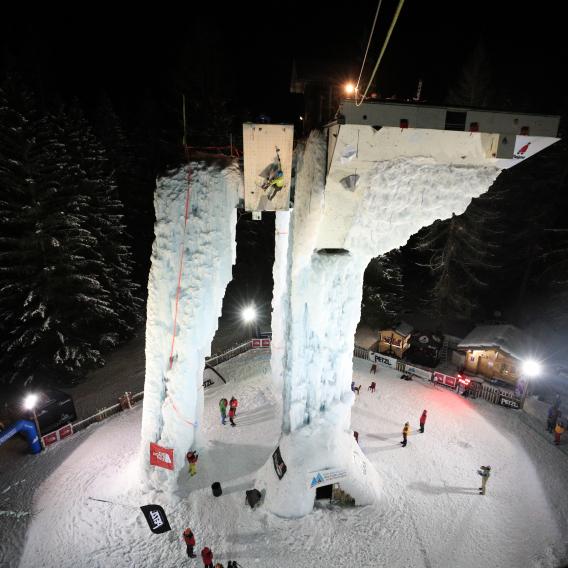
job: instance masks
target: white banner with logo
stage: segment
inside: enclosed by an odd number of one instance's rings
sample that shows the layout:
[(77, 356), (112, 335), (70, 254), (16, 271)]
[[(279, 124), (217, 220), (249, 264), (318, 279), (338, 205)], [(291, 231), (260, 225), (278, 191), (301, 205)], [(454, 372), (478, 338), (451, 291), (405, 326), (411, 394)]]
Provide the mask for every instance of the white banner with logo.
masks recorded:
[(383, 365), (389, 367), (393, 369), (397, 369), (397, 363), (399, 363), (398, 359), (379, 353), (371, 351), (369, 351), (369, 358), (371, 362)]
[(411, 365), (405, 364), (405, 372), (419, 377), (428, 380), (432, 380), (432, 372)]
[(309, 488), (316, 488), (320, 486), (333, 484), (339, 481), (339, 480), (347, 478), (347, 469), (325, 469), (310, 473), (311, 475), (309, 483)]

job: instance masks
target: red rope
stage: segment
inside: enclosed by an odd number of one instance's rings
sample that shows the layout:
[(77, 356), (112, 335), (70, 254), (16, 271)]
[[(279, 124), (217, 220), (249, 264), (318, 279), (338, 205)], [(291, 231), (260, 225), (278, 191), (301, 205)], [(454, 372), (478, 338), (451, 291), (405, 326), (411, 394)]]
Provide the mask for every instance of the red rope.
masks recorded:
[(170, 365), (169, 368), (171, 369), (173, 365), (173, 358), (175, 342), (179, 299), (181, 288), (181, 284), (183, 269), (183, 260), (184, 256), (185, 240), (191, 195), (191, 172), (189, 147), (186, 145), (186, 156), (188, 164), (187, 183), (185, 206), (185, 213), (183, 239), (181, 245), (177, 287), (174, 313), (174, 317), (171, 348), (169, 360)]
[(197, 422), (193, 422), (185, 418), (180, 412), (175, 404), (173, 400), (170, 395), (169, 400), (173, 408), (178, 415), (181, 419), (183, 421), (188, 424), (192, 426), (197, 427)]

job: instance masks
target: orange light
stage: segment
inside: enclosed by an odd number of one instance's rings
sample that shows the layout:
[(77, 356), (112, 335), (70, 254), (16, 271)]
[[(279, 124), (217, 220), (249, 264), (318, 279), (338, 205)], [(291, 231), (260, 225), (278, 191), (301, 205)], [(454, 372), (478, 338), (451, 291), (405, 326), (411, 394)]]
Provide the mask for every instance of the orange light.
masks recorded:
[(346, 84), (344, 88), (347, 95), (352, 95), (354, 94), (356, 90), (354, 84), (350, 82)]

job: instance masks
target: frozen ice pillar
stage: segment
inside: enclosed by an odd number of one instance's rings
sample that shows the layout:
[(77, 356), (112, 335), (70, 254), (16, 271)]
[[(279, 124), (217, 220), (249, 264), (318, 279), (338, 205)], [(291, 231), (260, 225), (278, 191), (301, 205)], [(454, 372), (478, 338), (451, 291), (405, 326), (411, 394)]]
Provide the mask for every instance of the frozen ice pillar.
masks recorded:
[[(189, 177), (186, 167), (170, 172), (158, 181), (154, 199), (156, 218), (148, 291), (146, 334), (146, 368), (141, 439), (141, 464), (144, 480), (157, 489), (171, 490), (175, 488), (178, 474), (185, 464), (185, 453), (198, 442), (203, 406), (203, 373), (205, 357), (210, 354), (210, 346), (217, 327), (226, 287), (232, 278), (232, 268), (236, 254), (236, 207), (242, 183), (237, 165), (223, 158), (192, 163)], [(156, 458), (173, 469), (150, 465), (150, 442), (173, 451), (173, 459), (160, 450)], [(190, 198), (187, 202), (189, 180)]]
[[(286, 282), (274, 282), (279, 291), (282, 337), (273, 336), (273, 343), (284, 348), (279, 351), (273, 350), (274, 369), (281, 369), (284, 401), (283, 433), (278, 447), (287, 471), (280, 479), (271, 458), (259, 472), (256, 487), (266, 490), (265, 504), (273, 513), (287, 517), (303, 516), (313, 508), (315, 493), (312, 481), (319, 474), (332, 477), (360, 504), (378, 502), (381, 494), (381, 479), (355, 442), (350, 427), (353, 394), (351, 390), (354, 335), (360, 316), (363, 273), (371, 258), (405, 244), (409, 237), (422, 227), (464, 211), (473, 198), (487, 191), (499, 173), (495, 160), (489, 159), (484, 136), (472, 136), (468, 133), (425, 130), (401, 133), (399, 129), (382, 129), (378, 134), (370, 126), (341, 126), (329, 157), (329, 172), (326, 179), (326, 142), (322, 134), (312, 133), (298, 167), (294, 208), (290, 221), (288, 247), (281, 247), (282, 254), (287, 254), (287, 271), (275, 270), (275, 280), (285, 273)], [(284, 233), (283, 227), (277, 223), (279, 234)]]

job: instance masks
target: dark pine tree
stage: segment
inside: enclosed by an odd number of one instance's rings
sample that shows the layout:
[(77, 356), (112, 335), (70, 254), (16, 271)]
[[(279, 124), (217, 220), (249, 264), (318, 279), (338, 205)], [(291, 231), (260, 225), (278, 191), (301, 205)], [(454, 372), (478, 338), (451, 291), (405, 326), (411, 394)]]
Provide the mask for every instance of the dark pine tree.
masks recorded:
[(381, 326), (393, 324), (399, 318), (402, 311), (404, 296), (401, 262), (401, 253), (399, 248), (386, 254), (371, 260), (364, 274), (362, 305), (361, 313), (363, 321), (372, 326)]
[(493, 227), (499, 226), (499, 215), (494, 208), (494, 203), (501, 197), (491, 194), (478, 199), (474, 199), (464, 214), (459, 216), (453, 215), (450, 220), (438, 221), (419, 233), (415, 247), (417, 251), (430, 254), (430, 258), (424, 266), (428, 267), (435, 282), (425, 300), (426, 310), (437, 320), (439, 328), (442, 321), (455, 320), (478, 320), (483, 318), (484, 314), (480, 307), (480, 298), (487, 288), (489, 274), (498, 268), (495, 262), (495, 255), (499, 248), (500, 232)]
[(73, 162), (79, 165), (81, 170), (80, 191), (89, 198), (88, 218), (85, 226), (96, 240), (96, 245), (91, 248), (90, 269), (102, 286), (109, 294), (110, 305), (116, 316), (112, 319), (104, 317), (98, 326), (91, 329), (92, 340), (102, 347), (117, 345), (120, 341), (130, 337), (135, 329), (142, 322), (142, 302), (138, 296), (139, 285), (133, 281), (134, 263), (124, 221), (123, 206), (119, 198), (116, 186), (108, 164), (106, 153), (94, 135), (79, 106), (75, 103), (67, 113), (61, 112), (58, 118), (62, 125), (66, 144)]
[(480, 38), (468, 60), (462, 68), (461, 74), (455, 86), (451, 88), (446, 99), (446, 104), (470, 107), (485, 108), (492, 106), (494, 103), (492, 83), (492, 60), (490, 54), (487, 50), (484, 40)]
[(100, 351), (84, 338), (84, 330), (101, 318), (114, 315), (110, 303), (110, 296), (90, 270), (92, 261), (90, 250), (96, 243), (96, 239), (87, 228), (89, 200), (79, 189), (83, 174), (66, 150), (62, 131), (55, 121), (46, 116), (40, 117), (34, 109), (32, 98), (16, 80), (8, 80), (0, 94), (0, 120), (3, 126), (0, 141), (0, 177), (2, 232), (0, 236), (1, 263), (0, 280), (0, 318), (4, 328), (0, 357), (3, 380), (27, 385), (30, 381), (67, 380), (81, 375), (90, 367), (104, 363)]

